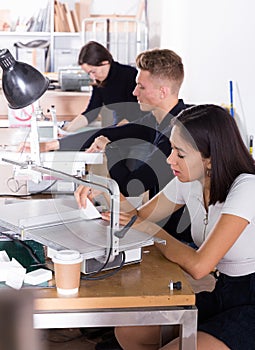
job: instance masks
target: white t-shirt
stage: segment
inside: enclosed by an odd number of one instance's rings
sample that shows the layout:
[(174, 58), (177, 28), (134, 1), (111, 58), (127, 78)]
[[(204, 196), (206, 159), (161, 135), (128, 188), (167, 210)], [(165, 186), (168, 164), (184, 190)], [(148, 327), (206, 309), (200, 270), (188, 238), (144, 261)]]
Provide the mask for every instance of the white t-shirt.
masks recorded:
[(205, 226), (206, 211), (204, 205), (202, 187), (201, 183), (197, 181), (186, 183), (182, 183), (176, 178), (171, 181), (162, 191), (167, 198), (173, 202), (179, 204), (186, 204), (190, 214), (191, 222), (191, 233), (195, 244), (199, 247), (210, 232), (215, 224), (219, 219), (221, 214), (232, 214), (244, 218), (249, 221), (249, 224), (232, 247), (220, 261), (217, 267), (219, 271), (231, 276), (239, 276), (249, 274), (255, 272), (255, 175), (246, 174), (242, 174), (235, 179), (224, 203), (217, 203), (209, 206), (208, 213), (208, 224)]

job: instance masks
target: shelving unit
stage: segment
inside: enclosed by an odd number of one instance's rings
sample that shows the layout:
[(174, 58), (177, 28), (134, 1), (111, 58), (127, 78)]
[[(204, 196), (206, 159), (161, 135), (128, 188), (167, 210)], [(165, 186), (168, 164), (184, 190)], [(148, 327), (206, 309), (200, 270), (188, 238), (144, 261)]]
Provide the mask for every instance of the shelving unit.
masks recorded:
[(93, 17), (89, 18), (85, 18), (82, 22), (82, 28), (81, 37), (83, 44), (91, 40), (95, 40), (99, 42), (109, 49), (115, 59), (120, 62), (126, 64), (135, 65), (135, 59), (138, 53), (146, 49), (147, 49), (148, 33), (147, 27), (144, 21), (137, 20), (136, 18), (120, 17)]
[[(144, 0), (137, 0), (140, 4), (139, 15), (133, 16), (126, 16), (115, 14), (102, 16), (90, 15), (90, 7), (94, 0), (44, 0), (37, 4), (37, 14), (29, 13), (33, 10), (27, 5), (31, 0), (27, 0), (21, 4), (18, 0), (15, 3), (26, 8), (26, 13), (29, 23), (37, 23), (39, 7), (42, 7), (42, 13), (47, 17), (43, 17), (46, 23), (41, 27), (49, 29), (46, 31), (19, 31), (23, 28), (26, 27), (26, 22), (22, 22), (17, 31), (0, 31), (0, 36), (1, 48), (8, 48), (17, 59), (15, 43), (19, 42), (25, 44), (37, 40), (49, 41), (49, 46), (46, 66), (44, 71), (51, 72), (58, 72), (59, 68), (77, 64), (78, 56), (81, 47), (90, 40), (94, 40), (98, 41), (109, 49), (113, 55), (114, 59), (122, 63), (129, 64), (135, 64), (135, 58), (138, 53), (148, 48), (147, 43), (148, 39), (147, 26), (145, 22), (140, 19), (141, 14), (144, 10)], [(76, 11), (76, 15), (79, 19), (79, 32), (74, 32), (70, 28), (70, 32), (56, 31), (56, 29), (62, 30), (68, 27), (63, 24), (63, 15), (59, 15), (60, 21), (56, 21), (60, 5), (69, 9), (69, 24), (70, 22), (70, 13)], [(11, 5), (14, 4), (16, 0), (10, 0), (7, 6), (6, 1), (0, 0), (0, 30), (1, 28), (1, 12), (9, 12), (5, 8), (10, 5), (10, 13), (12, 10)], [(30, 49), (27, 57), (23, 55), (21, 60), (36, 66), (36, 62), (31, 60), (35, 60), (36, 54)], [(31, 2), (34, 8), (35, 1)], [(121, 3), (116, 0), (116, 5)], [(43, 57), (44, 52), (40, 51)]]
[(15, 43), (20, 42), (24, 44), (36, 40), (45, 40), (49, 42), (49, 51), (48, 66), (46, 71), (54, 72), (58, 71), (59, 66), (73, 65), (77, 65), (77, 61), (78, 53), (82, 44), (80, 32), (54, 32), (54, 4), (55, 0), (48, 0), (48, 5), (50, 6), (49, 17), (49, 31), (33, 31), (29, 32), (25, 31), (0, 31), (1, 48), (8, 48), (13, 55), (18, 59), (16, 52), (16, 48), (14, 45)]

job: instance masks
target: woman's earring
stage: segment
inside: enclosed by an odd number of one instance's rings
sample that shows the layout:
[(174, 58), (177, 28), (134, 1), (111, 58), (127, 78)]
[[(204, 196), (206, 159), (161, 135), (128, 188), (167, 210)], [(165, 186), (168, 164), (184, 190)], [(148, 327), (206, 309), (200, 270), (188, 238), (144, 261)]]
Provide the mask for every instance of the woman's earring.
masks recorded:
[(207, 169), (206, 171), (206, 175), (209, 177), (211, 177), (211, 169)]

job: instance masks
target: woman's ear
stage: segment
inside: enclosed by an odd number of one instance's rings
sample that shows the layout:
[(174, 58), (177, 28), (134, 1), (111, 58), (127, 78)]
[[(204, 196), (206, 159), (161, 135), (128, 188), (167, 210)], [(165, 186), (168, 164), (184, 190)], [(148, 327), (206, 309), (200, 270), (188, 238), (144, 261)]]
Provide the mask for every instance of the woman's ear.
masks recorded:
[(100, 65), (105, 65), (109, 64), (109, 61), (107, 60), (103, 60), (105, 61), (102, 61)]
[(211, 158), (205, 158), (204, 161), (205, 171), (207, 176), (210, 177), (211, 175)]
[(205, 171), (206, 170), (211, 170), (211, 158), (203, 158), (203, 163)]
[(211, 172), (212, 168), (211, 158), (205, 158), (205, 167), (206, 173), (209, 177), (211, 176)]
[(207, 169), (211, 170), (211, 158), (207, 158), (206, 161), (206, 165)]

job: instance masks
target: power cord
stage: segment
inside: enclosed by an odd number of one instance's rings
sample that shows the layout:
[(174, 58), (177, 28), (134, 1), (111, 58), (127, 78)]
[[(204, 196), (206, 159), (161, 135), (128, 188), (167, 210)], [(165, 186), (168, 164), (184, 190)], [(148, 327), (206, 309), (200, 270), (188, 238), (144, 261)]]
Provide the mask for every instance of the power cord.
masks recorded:
[(125, 260), (126, 256), (124, 250), (122, 253), (121, 251), (122, 257), (122, 258), (120, 266), (111, 271), (112, 272), (105, 273), (99, 276), (94, 276), (94, 275), (99, 273), (100, 272), (107, 266), (109, 259), (106, 260), (108, 260), (106, 264), (105, 262), (104, 265), (96, 272), (88, 275), (82, 276), (81, 277), (82, 280), (101, 280), (112, 276), (118, 272), (124, 265), (125, 264)]
[[(96, 275), (101, 272), (102, 272), (104, 268), (106, 268), (110, 259), (112, 250), (112, 241), (111, 242), (111, 247), (110, 247), (106, 261), (103, 264), (98, 271), (89, 274), (81, 277), (81, 279), (86, 280), (99, 280), (107, 278), (115, 274), (124, 266), (126, 257), (125, 252), (121, 252), (122, 257), (121, 262), (119, 267), (117, 267), (113, 270), (112, 271), (99, 276), (94, 276)], [(130, 228), (133, 225), (137, 218), (137, 215), (133, 215), (135, 216), (132, 216), (129, 222), (120, 230), (115, 232), (114, 235), (119, 238), (123, 238)], [(112, 236), (111, 239), (112, 240)]]
[(46, 269), (51, 270), (46, 265), (46, 263), (42, 263), (37, 255), (30, 246), (23, 241), (19, 239), (15, 236), (6, 232), (1, 232), (1, 236), (2, 235), (8, 238), (12, 241), (20, 245), (26, 249), (32, 259), (34, 260), (35, 264), (32, 264), (27, 267), (27, 268), (36, 267), (43, 267)]
[[(50, 185), (41, 190), (40, 191), (29, 194), (18, 195), (16, 194), (0, 194), (0, 197), (12, 197), (21, 198), (36, 196), (36, 195), (44, 193), (46, 191), (47, 191), (56, 184), (57, 180), (54, 180)], [(22, 186), (25, 186), (23, 185), (21, 186), (20, 186), (17, 192), (21, 189)]]

